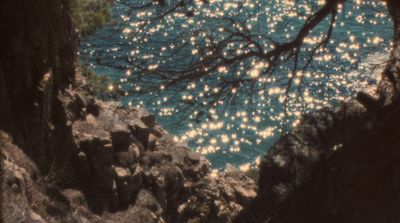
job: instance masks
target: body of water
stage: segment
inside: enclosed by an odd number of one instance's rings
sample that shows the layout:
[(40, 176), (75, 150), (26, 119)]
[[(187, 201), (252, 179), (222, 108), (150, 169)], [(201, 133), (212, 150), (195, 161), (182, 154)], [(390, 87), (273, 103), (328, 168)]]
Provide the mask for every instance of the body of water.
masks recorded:
[[(299, 119), (304, 112), (310, 112), (325, 106), (333, 106), (353, 96), (357, 91), (369, 88), (376, 84), (377, 76), (373, 70), (384, 62), (390, 48), (392, 33), (392, 25), (383, 5), (377, 1), (350, 1), (339, 10), (331, 38), (325, 50), (315, 54), (313, 62), (305, 71), (299, 72), (299, 77), (293, 79), (293, 88), (285, 93), (293, 61), (282, 62), (273, 73), (264, 76), (258, 73), (258, 66), (268, 66), (253, 57), (233, 65), (221, 66), (211, 75), (163, 89), (161, 80), (156, 79), (150, 73), (159, 69), (183, 71), (195, 61), (200, 59), (200, 51), (210, 44), (210, 39), (220, 42), (227, 36), (227, 30), (240, 30), (254, 37), (259, 44), (267, 49), (271, 48), (269, 37), (279, 43), (287, 42), (294, 38), (308, 16), (322, 7), (324, 1), (286, 1), (281, 0), (267, 1), (258, 0), (238, 1), (210, 0), (208, 4), (203, 1), (194, 1), (193, 5), (170, 12), (168, 6), (173, 5), (174, 1), (166, 1), (166, 6), (154, 6), (149, 9), (132, 9), (132, 6), (143, 6), (152, 1), (140, 1), (130, 0), (131, 7), (117, 2), (112, 10), (113, 21), (82, 41), (80, 51), (81, 64), (89, 64), (98, 75), (105, 75), (114, 81), (109, 90), (120, 89), (123, 93), (119, 99), (127, 106), (141, 106), (157, 115), (158, 122), (179, 140), (187, 142), (193, 149), (205, 154), (216, 168), (224, 167), (227, 162), (240, 166), (247, 166), (256, 162), (282, 133), (282, 122), (289, 129), (297, 124)], [(242, 77), (248, 75), (258, 81), (253, 85), (242, 84), (233, 90), (235, 97), (211, 101), (211, 95), (222, 91), (221, 81), (229, 75)], [(311, 50), (326, 33), (330, 17), (315, 28), (304, 42), (305, 47), (300, 51), (300, 63), (304, 64)], [(237, 38), (231, 45), (226, 46), (226, 53), (240, 53), (254, 47)], [(159, 85), (160, 89), (152, 92), (142, 91)], [(143, 66), (149, 72), (148, 76), (142, 74)], [(154, 17), (161, 13), (165, 13), (164, 17)]]

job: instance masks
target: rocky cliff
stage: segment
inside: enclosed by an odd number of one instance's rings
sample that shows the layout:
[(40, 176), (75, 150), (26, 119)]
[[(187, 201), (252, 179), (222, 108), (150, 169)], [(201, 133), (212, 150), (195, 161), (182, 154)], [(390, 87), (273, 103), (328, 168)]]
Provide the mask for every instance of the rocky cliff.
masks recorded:
[(18, 145), (43, 169), (50, 170), (52, 165), (62, 164), (65, 160), (58, 151), (62, 150), (66, 152), (70, 150), (70, 145), (64, 144), (57, 145), (57, 141), (64, 140), (68, 137), (67, 130), (60, 112), (62, 108), (57, 99), (60, 90), (74, 83), (76, 52), (76, 42), (68, 11), (68, 1), (16, 1), (5, 0), (0, 3), (0, 14), (2, 35), (0, 49), (0, 128), (12, 135)]
[(184, 145), (174, 142), (171, 136), (156, 123), (154, 116), (143, 110), (126, 109), (117, 103), (98, 100), (77, 69), (76, 44), (75, 32), (71, 24), (69, 0), (55, 0), (15, 1), (5, 0), (0, 3), (0, 11), (2, 38), (0, 52), (0, 145), (1, 173), (0, 182), (1, 216), (2, 222), (203, 222), (230, 222), (256, 194), (256, 187), (253, 181), (233, 167), (229, 167), (223, 172), (212, 171), (207, 160)]
[(304, 117), (302, 123), (288, 134), (277, 141), (262, 161), (260, 168), (258, 195), (254, 182), (232, 166), (228, 166), (224, 172), (212, 172), (206, 159), (185, 146), (174, 141), (172, 137), (158, 125), (153, 116), (144, 110), (123, 108), (119, 103), (101, 101), (94, 96), (90, 87), (81, 76), (76, 64), (76, 40), (70, 17), (69, 0), (25, 0), (19, 1), (3, 0), (0, 4), (2, 39), (0, 47), (0, 180), (1, 222), (178, 222), (235, 222), (251, 223), (266, 222), (270, 223), (303, 222), (400, 222), (400, 165), (400, 129), (398, 86), (391, 84), (398, 76), (398, 54), (393, 54), (380, 84), (377, 97), (360, 94), (357, 101), (350, 101), (335, 109), (324, 109)]
[(259, 191), (257, 197), (239, 215), (236, 222), (269, 223), (278, 223), (305, 222), (309, 223), (326, 222), (370, 223), (379, 222), (392, 223), (400, 221), (400, 186), (399, 182), (400, 170), (400, 116), (400, 71), (399, 67), (400, 55), (400, 1), (387, 0), (388, 11), (392, 18), (394, 26), (393, 48), (386, 66), (378, 75), (382, 78), (375, 90), (369, 93), (359, 92), (356, 99), (345, 103), (337, 108), (324, 109), (305, 116), (299, 126), (277, 141), (270, 149), (261, 162), (259, 177)]
[(242, 212), (237, 222), (371, 222), (396, 222), (400, 220), (398, 195), (400, 188), (399, 180), (400, 138), (398, 125), (400, 120), (398, 116), (399, 106), (394, 107), (379, 113), (367, 111), (360, 103), (354, 101), (334, 110), (323, 110), (305, 117), (301, 125), (276, 143), (264, 158), (260, 167), (259, 194), (255, 201)]
[(72, 151), (64, 154), (65, 159), (71, 160), (66, 168), (72, 169), (72, 175), (61, 177), (65, 172), (61, 169), (53, 169), (43, 176), (42, 172), (21, 149), (14, 145), (11, 137), (3, 132), (1, 137), (2, 161), (3, 172), (2, 176), (3, 218), (4, 222), (16, 222), (19, 218), (28, 219), (22, 222), (191, 222), (230, 222), (239, 212), (256, 194), (256, 187), (254, 182), (237, 169), (230, 166), (223, 172), (211, 171), (207, 160), (184, 145), (174, 142), (173, 137), (157, 125), (153, 116), (145, 111), (133, 109), (129, 110), (114, 102), (104, 102), (97, 99), (90, 93), (89, 86), (83, 85), (79, 87), (64, 89), (57, 99), (61, 104), (63, 117), (73, 136), (71, 143), (69, 137), (59, 143), (67, 143), (72, 145)]

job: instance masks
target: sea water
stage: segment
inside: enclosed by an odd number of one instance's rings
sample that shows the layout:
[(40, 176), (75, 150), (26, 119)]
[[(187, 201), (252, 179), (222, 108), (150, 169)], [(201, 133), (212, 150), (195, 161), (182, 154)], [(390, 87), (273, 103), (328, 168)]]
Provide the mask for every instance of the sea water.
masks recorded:
[[(391, 47), (392, 24), (383, 4), (377, 1), (349, 1), (339, 10), (331, 38), (327, 47), (328, 51), (317, 56), (312, 64), (303, 75), (301, 86), (290, 93), (293, 97), (288, 101), (283, 99), (284, 89), (292, 62), (283, 63), (272, 76), (262, 81), (269, 83), (251, 94), (249, 86), (242, 86), (236, 94), (236, 102), (228, 105), (221, 103), (214, 107), (198, 106), (202, 100), (207, 101), (207, 97), (200, 97), (201, 94), (220, 89), (213, 84), (221, 79), (209, 76), (182, 86), (178, 84), (168, 90), (149, 93), (141, 93), (140, 89), (159, 83), (157, 79), (135, 78), (136, 65), (146, 66), (150, 69), (165, 66), (180, 70), (190, 63), (189, 58), (194, 58), (202, 38), (193, 34), (210, 33), (216, 38), (224, 38), (224, 31), (217, 33), (221, 26), (231, 27), (228, 23), (221, 22), (223, 17), (230, 17), (242, 22), (251, 33), (266, 35), (279, 42), (287, 42), (294, 38), (304, 22), (305, 18), (323, 6), (323, 1), (286, 1), (279, 0), (269, 1), (255, 0), (241, 1), (215, 0), (205, 4), (199, 1), (188, 9), (174, 12), (141, 29), (139, 22), (163, 12), (172, 1), (167, 1), (167, 6), (154, 6), (150, 9), (136, 10), (117, 2), (112, 10), (113, 21), (82, 41), (80, 45), (80, 59), (82, 64), (88, 64), (97, 74), (107, 76), (114, 82), (110, 84), (110, 90), (120, 89), (120, 96), (116, 98), (128, 106), (141, 106), (156, 114), (158, 122), (181, 142), (186, 143), (195, 150), (207, 156), (215, 168), (221, 168), (230, 163), (245, 169), (256, 162), (280, 136), (298, 124), (302, 114), (314, 111), (324, 107), (335, 106), (353, 96), (357, 91), (373, 89)], [(316, 27), (305, 42), (311, 46), (327, 32), (329, 17), (320, 26)], [(242, 72), (251, 76), (254, 69), (253, 61), (245, 61), (242, 65)], [(141, 1), (129, 0), (130, 5), (140, 6), (153, 1)], [(182, 45), (182, 50), (166, 59), (168, 53)], [(231, 73), (230, 67), (219, 67), (218, 73)], [(240, 45), (232, 45), (233, 50), (240, 50)], [(307, 49), (300, 56), (306, 57)], [(283, 129), (283, 122), (287, 128)], [(189, 17), (188, 10), (192, 13)]]

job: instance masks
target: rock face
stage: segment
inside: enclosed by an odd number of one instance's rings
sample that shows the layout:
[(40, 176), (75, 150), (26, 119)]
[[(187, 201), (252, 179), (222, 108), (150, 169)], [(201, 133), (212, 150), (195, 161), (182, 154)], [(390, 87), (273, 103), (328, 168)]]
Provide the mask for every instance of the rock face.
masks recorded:
[(38, 166), (43, 172), (52, 169), (64, 172), (60, 176), (70, 179), (71, 169), (66, 168), (71, 161), (65, 159), (65, 155), (73, 152), (72, 138), (70, 127), (65, 125), (61, 110), (62, 108), (57, 98), (60, 90), (74, 84), (76, 55), (76, 47), (77, 43), (71, 22), (69, 11), (69, 0), (14, 1), (6, 0), (0, 2), (0, 15), (2, 35), (0, 49), (0, 128), (12, 135), (16, 144), (21, 147), (24, 151)]
[(68, 0), (35, 0), (17, 1), (5, 0), (0, 3), (2, 42), (0, 46), (0, 148), (1, 222), (136, 222), (140, 223), (153, 222), (230, 222), (256, 193), (255, 183), (233, 167), (224, 172), (212, 172), (207, 160), (184, 145), (174, 142), (171, 136), (156, 123), (154, 116), (143, 110), (122, 108), (118, 103), (99, 101), (76, 69), (76, 39), (71, 23)]
[[(97, 213), (121, 211), (128, 209), (125, 213), (132, 214), (130, 209), (134, 207), (135, 213), (145, 211), (151, 213), (151, 222), (229, 222), (256, 193), (255, 183), (242, 172), (232, 167), (228, 168), (224, 173), (217, 173), (210, 171), (209, 164), (207, 160), (184, 145), (174, 142), (172, 137), (155, 122), (154, 116), (143, 110), (139, 109), (126, 110), (120, 104), (113, 102), (104, 102), (94, 99), (86, 98), (84, 89), (78, 88), (73, 90), (68, 90), (61, 99), (66, 108), (74, 108), (74, 114), (69, 116), (77, 118), (71, 121), (74, 138), (77, 149), (76, 163), (78, 180), (87, 200), (90, 209)], [(87, 101), (77, 110), (71, 104), (78, 104), (76, 100)], [(126, 219), (127, 223), (133, 218)], [(71, 110), (65, 113), (73, 113)]]
[[(252, 223), (333, 222), (394, 223), (400, 221), (400, 152), (400, 124), (398, 92), (386, 81), (382, 81), (379, 91), (390, 96), (376, 99), (362, 94), (357, 97), (362, 104), (350, 101), (337, 109), (325, 109), (305, 117), (299, 126), (276, 142), (261, 162), (258, 193), (254, 182), (231, 165), (221, 172), (212, 171), (206, 159), (185, 146), (174, 141), (172, 137), (156, 123), (154, 116), (141, 109), (124, 109), (118, 103), (99, 101), (76, 70), (76, 42), (70, 21), (69, 0), (30, 0), (20, 1), (2, 0), (0, 4), (0, 18), (3, 41), (0, 50), (0, 221), (5, 223), (24, 222), (79, 222), (181, 223), (217, 223), (234, 222)], [(392, 58), (392, 62), (398, 64), (398, 56)]]
[(51, 183), (47, 177), (43, 177), (35, 164), (25, 155), (23, 151), (12, 143), (12, 139), (5, 133), (0, 130), (0, 144), (1, 170), (0, 183), (1, 191), (0, 195), (1, 201), (1, 218), (2, 222), (30, 222), (34, 223), (55, 222), (88, 222), (87, 218), (83, 214), (79, 214), (74, 211), (69, 203), (65, 198), (55, 184)]
[(301, 124), (291, 132), (277, 141), (264, 158), (260, 166), (259, 187), (259, 193), (256, 199), (242, 211), (236, 222), (267, 222), (271, 223), (276, 222), (282, 223), (297, 222), (400, 222), (399, 192), (400, 186), (398, 179), (400, 172), (398, 161), (400, 157), (400, 132), (398, 127), (400, 123), (399, 112), (399, 104), (384, 108), (379, 111), (368, 111), (358, 102), (353, 101), (343, 105), (336, 110), (330, 109), (319, 111), (304, 118)]
[[(256, 194), (256, 184), (242, 172), (230, 165), (224, 172), (211, 171), (207, 160), (202, 156), (190, 150), (187, 146), (174, 142), (173, 138), (155, 122), (154, 116), (143, 110), (135, 109), (126, 110), (119, 103), (99, 101), (86, 91), (88, 86), (65, 90), (59, 97), (67, 123), (71, 128), (75, 153), (70, 158), (75, 178), (70, 179), (72, 187), (64, 187), (60, 190), (52, 180), (54, 172), (45, 177), (41, 176), (36, 166), (19, 148), (12, 144), (10, 137), (3, 133), (2, 144), (3, 148), (3, 198), (7, 201), (2, 209), (4, 222), (14, 222), (14, 210), (8, 205), (21, 206), (20, 212), (36, 217), (38, 222), (142, 222), (230, 222), (239, 212)], [(50, 210), (44, 208), (39, 200), (46, 200), (51, 204), (57, 202)], [(31, 199), (37, 194), (35, 190), (39, 191), (38, 201)], [(10, 197), (9, 190), (19, 194)], [(60, 201), (51, 200), (54, 193)], [(46, 188), (53, 186), (51, 194)], [(59, 216), (69, 216), (61, 220)]]

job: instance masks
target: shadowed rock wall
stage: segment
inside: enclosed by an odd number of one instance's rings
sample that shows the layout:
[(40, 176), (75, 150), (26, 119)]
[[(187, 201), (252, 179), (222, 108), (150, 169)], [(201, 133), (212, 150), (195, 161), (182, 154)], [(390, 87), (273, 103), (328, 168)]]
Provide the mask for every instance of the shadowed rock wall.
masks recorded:
[(39, 0), (31, 1), (25, 0), (19, 1), (5, 0), (0, 2), (1, 39), (0, 48), (0, 128), (12, 135), (16, 142), (38, 165), (42, 170), (47, 171), (55, 167), (57, 163), (66, 163), (59, 157), (65, 153), (60, 150), (68, 151), (70, 146), (62, 143), (68, 136), (66, 127), (60, 109), (60, 105), (56, 99), (60, 90), (74, 83), (76, 55), (76, 41), (71, 22), (69, 11), (69, 0)]

